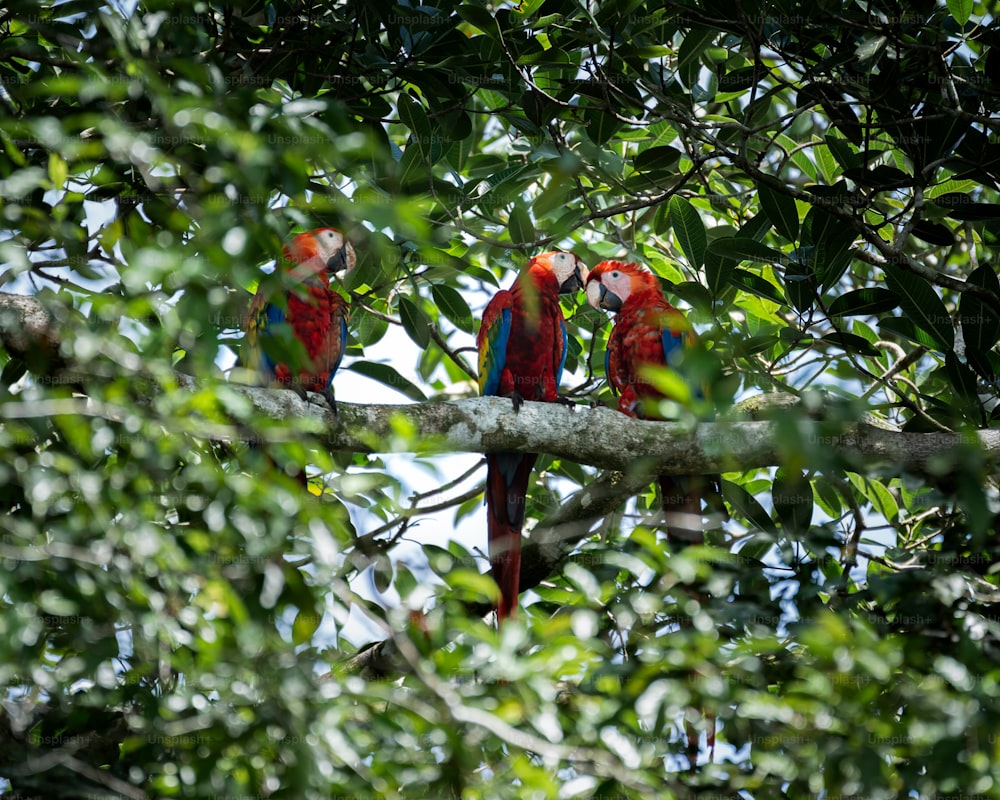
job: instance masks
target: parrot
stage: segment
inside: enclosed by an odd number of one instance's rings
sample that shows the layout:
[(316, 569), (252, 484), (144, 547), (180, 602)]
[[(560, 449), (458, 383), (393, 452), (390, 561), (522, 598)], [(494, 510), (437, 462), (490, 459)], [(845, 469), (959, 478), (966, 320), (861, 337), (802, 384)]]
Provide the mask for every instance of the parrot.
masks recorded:
[(294, 390), (304, 397), (307, 390), (321, 393), (333, 413), (337, 413), (332, 384), (346, 346), (349, 304), (330, 283), (330, 278), (341, 270), (348, 272), (355, 267), (356, 255), (352, 245), (339, 230), (323, 227), (296, 235), (283, 249), (283, 257), (276, 268), (283, 282), (281, 291), (272, 291), (262, 282), (251, 303), (245, 326), (245, 339), (248, 352), (246, 363), (268, 383), (277, 383)]
[[(666, 396), (643, 375), (644, 367), (675, 367), (679, 355), (695, 341), (695, 334), (685, 317), (665, 299), (657, 276), (634, 263), (609, 260), (601, 262), (589, 274), (586, 288), (588, 303), (595, 308), (611, 311), (617, 314), (605, 355), (606, 373), (613, 389), (618, 395), (617, 410), (633, 418), (662, 419), (649, 407)], [(659, 479), (668, 538), (689, 543), (702, 543), (704, 538), (701, 522), (701, 494), (714, 480), (700, 476), (684, 477), (661, 475)]]
[[(498, 291), (485, 308), (477, 337), (479, 390), (482, 396), (510, 397), (516, 412), (525, 400), (573, 404), (557, 394), (567, 351), (567, 331), (558, 295), (573, 293), (583, 288), (587, 274), (587, 267), (571, 252), (552, 251), (533, 256), (508, 290)], [(498, 625), (515, 614), (518, 603), (520, 568), (521, 532), (525, 514), (525, 500), (531, 474), (538, 454), (495, 453), (487, 455), (486, 501), (489, 550), (492, 574), (501, 592), (496, 615)]]
[[(675, 367), (680, 353), (695, 341), (694, 331), (684, 316), (666, 300), (659, 281), (654, 274), (634, 263), (609, 260), (600, 263), (590, 271), (586, 284), (587, 301), (592, 307), (616, 313), (615, 323), (609, 338), (605, 357), (606, 373), (613, 389), (618, 395), (618, 411), (631, 417), (643, 419), (662, 419), (649, 407), (666, 396), (643, 375), (644, 367)], [(718, 477), (695, 476), (681, 477), (660, 475), (659, 480), (668, 538), (690, 544), (705, 541), (701, 520), (702, 494), (707, 491), (718, 497)], [(685, 715), (688, 757), (693, 771), (698, 750), (698, 735), (692, 720)], [(710, 760), (714, 759), (715, 737), (715, 716), (707, 711), (703, 714), (711, 726), (707, 732)]]

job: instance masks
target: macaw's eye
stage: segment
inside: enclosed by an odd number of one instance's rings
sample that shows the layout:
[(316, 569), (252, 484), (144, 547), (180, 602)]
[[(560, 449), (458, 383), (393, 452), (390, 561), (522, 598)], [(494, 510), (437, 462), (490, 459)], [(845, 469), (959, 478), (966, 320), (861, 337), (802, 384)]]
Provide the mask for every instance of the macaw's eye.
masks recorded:
[(620, 277), (620, 273), (618, 271), (614, 271), (610, 274), (612, 278), (616, 278)]

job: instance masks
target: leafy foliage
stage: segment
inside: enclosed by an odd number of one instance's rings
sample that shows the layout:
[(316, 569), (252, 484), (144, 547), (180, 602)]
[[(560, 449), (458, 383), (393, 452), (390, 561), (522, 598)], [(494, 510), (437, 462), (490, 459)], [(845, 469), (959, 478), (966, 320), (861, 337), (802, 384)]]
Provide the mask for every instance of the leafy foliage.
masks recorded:
[[(759, 3), (529, 0), (517, 5), (265, 2), (144, 1), (132, 8), (12, 0), (0, 14), (0, 168), (5, 289), (35, 295), (57, 318), (60, 348), (2, 352), (0, 458), (0, 682), (5, 687), (0, 772), (14, 792), (47, 796), (542, 797), (755, 796), (998, 794), (998, 501), (992, 466), (974, 446), (933, 453), (923, 475), (835, 456), (840, 424), (868, 414), (917, 433), (994, 427), (998, 404), (1000, 288), (993, 259), (1000, 236), (1000, 30), (983, 2)], [(357, 245), (348, 368), (416, 401), (476, 392), (468, 352), (485, 297), (539, 249), (570, 248), (590, 265), (609, 256), (648, 264), (698, 327), (712, 364), (692, 364), (724, 416), (728, 399), (781, 390), (803, 401), (775, 416), (783, 460), (776, 470), (735, 470), (724, 477), (731, 519), (709, 545), (672, 553), (648, 518), (653, 489), (604, 519), (537, 591), (519, 621), (498, 633), (468, 610), (494, 592), (471, 543), (424, 547), (440, 586), (429, 604), (424, 561), (409, 561), (406, 483), (378, 458), (324, 453), (302, 425), (265, 423), (227, 383), (244, 312), (265, 266), (293, 231), (319, 224), (342, 227)], [(608, 320), (569, 303), (571, 397), (608, 401), (601, 356)], [(389, 636), (398, 657), (385, 681), (344, 667), (359, 645), (345, 636), (351, 613)], [(532, 493), (530, 514), (541, 519), (595, 477), (590, 467), (551, 460)], [(321, 495), (306, 494), (257, 450), (220, 444), (211, 432), (251, 431), (277, 461), (315, 464)], [(715, 762), (686, 771), (684, 714), (697, 726), (720, 725)], [(400, 420), (397, 444), (434, 470), (435, 452)], [(479, 491), (454, 499), (456, 521), (478, 510)], [(377, 603), (359, 590), (369, 574), (383, 595)], [(180, 386), (175, 372), (196, 376), (196, 389)], [(388, 343), (396, 357), (369, 356)]]

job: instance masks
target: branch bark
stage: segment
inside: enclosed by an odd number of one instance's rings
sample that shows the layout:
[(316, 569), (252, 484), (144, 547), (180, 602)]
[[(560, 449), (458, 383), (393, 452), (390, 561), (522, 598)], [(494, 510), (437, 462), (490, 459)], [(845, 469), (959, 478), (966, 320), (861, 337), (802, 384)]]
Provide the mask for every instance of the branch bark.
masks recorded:
[[(257, 414), (277, 420), (314, 419), (318, 430), (317, 440), (332, 450), (359, 452), (540, 452), (599, 468), (632, 473), (638, 466), (647, 474), (712, 474), (784, 464), (789, 428), (787, 396), (777, 396), (772, 404), (757, 398), (743, 405), (754, 416), (768, 415), (776, 404), (782, 409), (782, 421), (749, 420), (737, 413), (718, 422), (682, 423), (633, 420), (610, 409), (526, 402), (517, 413), (508, 399), (487, 397), (400, 405), (338, 403), (339, 415), (333, 416), (322, 401), (305, 402), (292, 392), (227, 383), (224, 388), (248, 396)], [(1000, 428), (959, 434), (902, 432), (870, 414), (855, 422), (831, 422), (803, 414), (794, 424), (807, 462), (829, 466), (832, 457), (859, 469), (880, 466), (897, 470), (939, 476), (940, 464), (931, 463), (957, 448), (976, 446), (989, 461), (1000, 457)], [(31, 298), (0, 293), (0, 343), (14, 352), (30, 352), (34, 342), (57, 348), (58, 336), (41, 305)], [(5, 403), (4, 415), (10, 418), (29, 418), (64, 413), (119, 419), (129, 411), (79, 398)], [(245, 425), (199, 425), (205, 436), (222, 441), (238, 441), (248, 438)], [(198, 385), (193, 377), (177, 374), (177, 385), (183, 390)], [(400, 437), (400, 417), (416, 435)], [(150, 398), (160, 389), (150, 381)], [(142, 395), (141, 381), (137, 381), (137, 392)]]

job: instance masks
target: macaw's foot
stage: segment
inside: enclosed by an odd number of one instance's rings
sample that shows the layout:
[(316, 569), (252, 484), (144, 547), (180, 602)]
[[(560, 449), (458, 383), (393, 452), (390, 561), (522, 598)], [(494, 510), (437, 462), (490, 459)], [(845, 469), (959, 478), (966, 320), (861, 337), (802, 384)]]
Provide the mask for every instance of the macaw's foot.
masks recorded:
[(568, 406), (574, 409), (577, 408), (577, 404), (574, 400), (560, 395), (556, 397), (556, 398), (553, 402), (557, 404)]
[(283, 383), (282, 386), (294, 392), (303, 402), (308, 403), (309, 401), (307, 392), (300, 384), (289, 382), (287, 383)]
[(326, 387), (320, 393), (324, 398), (329, 406), (334, 416), (338, 416), (338, 411), (332, 388)]
[(519, 412), (520, 408), (525, 403), (523, 396), (519, 392), (515, 390), (510, 396), (513, 404), (513, 408), (515, 412)]

